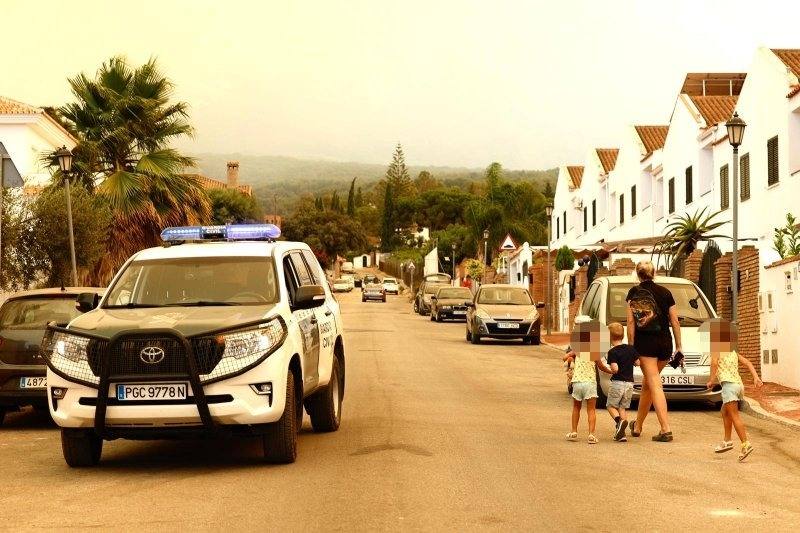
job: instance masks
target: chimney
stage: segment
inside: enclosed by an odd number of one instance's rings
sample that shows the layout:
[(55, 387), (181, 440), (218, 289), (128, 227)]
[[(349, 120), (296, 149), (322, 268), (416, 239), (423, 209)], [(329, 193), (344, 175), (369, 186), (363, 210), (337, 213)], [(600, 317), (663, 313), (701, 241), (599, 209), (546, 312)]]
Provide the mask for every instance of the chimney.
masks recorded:
[(233, 188), (237, 188), (239, 183), (239, 161), (229, 161), (227, 164), (227, 183), (228, 187)]

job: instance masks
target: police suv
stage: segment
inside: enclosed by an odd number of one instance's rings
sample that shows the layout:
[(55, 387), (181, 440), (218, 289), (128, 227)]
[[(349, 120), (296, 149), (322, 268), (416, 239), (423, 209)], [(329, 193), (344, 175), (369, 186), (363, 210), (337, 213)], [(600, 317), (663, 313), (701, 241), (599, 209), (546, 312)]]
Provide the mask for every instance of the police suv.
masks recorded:
[(257, 435), (263, 439), (263, 455), (268, 462), (292, 463), (297, 457), (297, 434), (306, 408), (315, 432), (336, 431), (340, 425), (345, 379), (345, 359), (339, 306), (327, 287), (324, 271), (306, 243), (276, 242), (281, 230), (268, 224), (168, 228), (162, 232), (163, 246), (139, 251), (123, 265), (100, 302), (94, 293), (79, 296), (78, 303), (93, 309), (62, 328), (51, 324), (42, 343), (42, 355), (47, 364), (48, 405), (53, 419), (60, 426), (64, 459), (72, 468), (98, 464), (105, 439), (157, 439), (220, 434)]

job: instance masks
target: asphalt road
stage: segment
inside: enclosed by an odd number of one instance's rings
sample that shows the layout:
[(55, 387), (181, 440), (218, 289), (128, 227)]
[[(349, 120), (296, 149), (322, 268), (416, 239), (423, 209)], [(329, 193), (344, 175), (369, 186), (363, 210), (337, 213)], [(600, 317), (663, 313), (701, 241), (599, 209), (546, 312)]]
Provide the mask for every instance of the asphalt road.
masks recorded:
[(44, 416), (29, 411), (10, 415), (0, 433), (0, 529), (21, 529), (252, 530), (469, 530), (473, 529), (642, 531), (755, 529), (776, 531), (794, 529), (800, 521), (800, 434), (783, 426), (746, 416), (756, 450), (744, 465), (737, 462), (735, 451), (716, 456), (711, 449), (721, 438), (720, 415), (707, 405), (680, 406), (673, 413), (674, 443), (651, 443), (654, 421), (645, 427), (645, 438), (625, 443), (612, 443), (610, 418), (598, 412), (599, 445), (585, 444), (586, 427), (582, 421), (580, 442), (565, 442), (570, 410), (558, 353), (550, 348), (495, 343), (473, 346), (464, 342), (464, 324), (438, 324), (413, 314), (403, 297), (389, 297), (389, 303), (360, 303), (358, 292), (341, 297), (346, 328), (347, 386), (341, 430), (333, 434), (312, 434), (307, 419), (300, 437), (298, 462), (284, 466), (263, 465), (256, 440), (107, 442), (99, 468), (72, 471), (62, 461), (58, 432)]

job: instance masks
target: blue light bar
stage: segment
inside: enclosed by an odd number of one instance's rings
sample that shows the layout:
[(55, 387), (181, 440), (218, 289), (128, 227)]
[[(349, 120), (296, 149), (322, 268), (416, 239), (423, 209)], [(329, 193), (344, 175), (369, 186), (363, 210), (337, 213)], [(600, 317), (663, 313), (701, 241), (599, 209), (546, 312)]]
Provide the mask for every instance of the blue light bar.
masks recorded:
[(280, 229), (272, 224), (229, 224), (224, 226), (220, 225), (173, 227), (162, 230), (161, 237), (163, 241), (212, 240), (274, 240), (280, 237), (281, 233)]

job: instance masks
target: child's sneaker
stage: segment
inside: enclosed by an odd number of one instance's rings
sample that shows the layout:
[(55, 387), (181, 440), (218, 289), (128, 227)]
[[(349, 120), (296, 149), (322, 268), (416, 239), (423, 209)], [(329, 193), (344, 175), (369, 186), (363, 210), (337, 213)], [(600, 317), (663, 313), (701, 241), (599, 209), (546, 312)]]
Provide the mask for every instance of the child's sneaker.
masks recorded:
[(578, 437), (578, 433), (574, 432), (571, 432), (566, 435), (566, 440), (572, 442), (577, 441)]
[(754, 449), (748, 441), (744, 441), (741, 446), (741, 452), (737, 459), (741, 462), (744, 461), (752, 452)]
[(620, 420), (616, 425), (616, 430), (613, 438), (615, 441), (619, 441), (625, 438), (625, 434), (628, 424), (628, 420)]
[(733, 449), (733, 441), (722, 441), (722, 443), (718, 445), (714, 448), (715, 453), (723, 453)]

